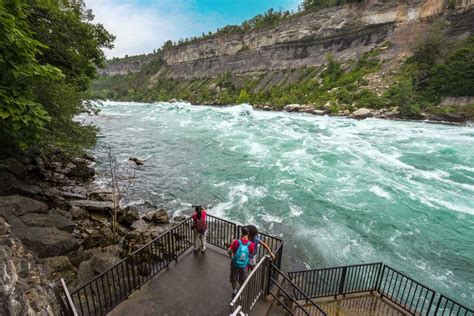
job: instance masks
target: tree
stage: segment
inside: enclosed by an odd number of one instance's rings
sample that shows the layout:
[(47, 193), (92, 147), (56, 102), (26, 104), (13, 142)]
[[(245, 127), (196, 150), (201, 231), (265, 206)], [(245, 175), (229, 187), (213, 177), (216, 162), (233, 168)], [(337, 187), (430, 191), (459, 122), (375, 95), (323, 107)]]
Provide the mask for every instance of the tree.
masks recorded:
[(131, 171), (127, 163), (118, 163), (116, 156), (113, 151), (111, 146), (105, 145), (105, 159), (104, 163), (106, 167), (109, 185), (112, 190), (112, 196), (113, 208), (111, 212), (113, 237), (114, 242), (117, 242), (116, 238), (117, 232), (118, 215), (120, 210), (120, 204), (126, 193), (134, 183), (135, 179), (135, 170)]
[(47, 64), (42, 66), (37, 57), (45, 46), (40, 42), (32, 38), (33, 33), (28, 23), (27, 18), (30, 13), (29, 8), (24, 4), (16, 1), (2, 2), (0, 4), (0, 34), (2, 34), (0, 41), (0, 145), (5, 150), (17, 146), (25, 149), (29, 143), (36, 141), (37, 132), (52, 120), (44, 108), (36, 99), (31, 83), (40, 80), (49, 82), (61, 79), (61, 70)]
[(102, 25), (92, 23), (94, 17), (91, 11), (86, 9), (82, 0), (47, 1), (39, 0), (14, 1), (0, 2), (0, 71), (0, 144), (2, 148), (25, 148), (29, 145), (38, 146), (43, 149), (61, 148), (72, 153), (80, 150), (85, 146), (93, 145), (95, 141), (95, 128), (83, 126), (73, 121), (73, 117), (85, 109), (83, 100), (88, 98), (87, 90), (96, 73), (96, 68), (104, 65), (105, 57), (102, 48), (112, 48), (113, 36), (106, 31)]

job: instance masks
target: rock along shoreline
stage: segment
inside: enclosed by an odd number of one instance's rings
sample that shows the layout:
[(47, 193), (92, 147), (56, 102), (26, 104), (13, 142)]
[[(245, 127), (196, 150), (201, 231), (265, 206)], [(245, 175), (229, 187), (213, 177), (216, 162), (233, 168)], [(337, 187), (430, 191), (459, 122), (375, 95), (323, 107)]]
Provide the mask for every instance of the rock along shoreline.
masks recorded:
[(95, 172), (95, 159), (88, 155), (76, 158), (68, 158), (59, 151), (46, 156), (26, 155), (0, 160), (0, 265), (2, 288), (0, 292), (0, 309), (11, 315), (37, 314), (42, 315), (55, 315), (59, 314), (50, 285), (54, 281), (64, 278), (70, 289), (74, 289), (116, 264), (129, 254), (155, 238), (167, 230), (175, 223), (186, 219), (185, 217), (169, 218), (168, 212), (149, 203), (118, 209), (118, 223), (115, 236), (112, 227), (113, 194), (111, 190), (99, 186), (94, 182)]
[[(283, 112), (304, 113), (319, 116), (341, 117), (359, 120), (370, 118), (374, 118), (401, 121), (421, 121), (429, 123), (433, 123), (457, 125), (464, 125), (472, 123), (473, 121), (461, 114), (452, 113), (448, 112), (440, 114), (434, 114), (426, 112), (421, 112), (418, 116), (404, 117), (401, 113), (398, 107), (383, 108), (379, 109), (364, 108), (360, 108), (352, 112), (348, 110), (340, 110), (336, 113), (331, 112), (331, 104), (328, 103), (322, 107), (317, 108), (311, 105), (297, 104), (289, 104), (280, 109), (276, 109), (268, 105), (255, 104), (251, 104), (252, 108), (256, 110), (278, 112)], [(464, 97), (462, 98), (448, 98), (451, 100), (445, 100), (439, 105), (440, 109), (445, 106), (463, 106), (467, 104), (474, 103), (474, 97)], [(228, 107), (235, 106), (235, 104), (228, 105), (224, 105), (217, 103), (194, 104), (188, 101), (180, 99), (169, 99), (168, 103), (184, 102), (196, 106)], [(128, 102), (126, 101), (116, 101), (119, 102)]]

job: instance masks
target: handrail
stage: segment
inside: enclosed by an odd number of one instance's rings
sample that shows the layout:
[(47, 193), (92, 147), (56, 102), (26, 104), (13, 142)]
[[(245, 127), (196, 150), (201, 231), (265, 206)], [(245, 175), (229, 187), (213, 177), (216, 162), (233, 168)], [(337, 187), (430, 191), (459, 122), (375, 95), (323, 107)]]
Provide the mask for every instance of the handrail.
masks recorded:
[[(375, 291), (383, 298), (387, 299), (411, 314), (424, 315), (449, 315), (474, 316), (474, 311), (452, 300), (441, 294), (437, 294), (434, 290), (416, 281), (407, 275), (381, 263), (373, 263), (371, 264), (361, 264), (326, 268), (309, 270), (302, 270), (289, 272), (289, 277), (297, 284), (302, 285), (302, 291), (310, 297), (315, 298), (343, 295), (354, 293), (362, 293)], [(432, 309), (437, 301), (435, 310)], [(438, 295), (438, 301), (434, 300)]]
[[(138, 249), (119, 262), (80, 286), (71, 292), (71, 305), (76, 304), (79, 315), (104, 315), (125, 299), (133, 292), (159, 272), (168, 267), (171, 262), (175, 261), (193, 245), (192, 218), (188, 218), (184, 221), (175, 225), (171, 228)], [(223, 249), (227, 249), (231, 242), (238, 237), (239, 224), (208, 214), (207, 219), (208, 227), (207, 242)], [(261, 235), (267, 240), (277, 255), (281, 264), (282, 245), (283, 241), (279, 238), (262, 233)], [(262, 275), (258, 276), (266, 286), (267, 282), (265, 272), (265, 280)], [(60, 308), (65, 311), (66, 315), (70, 315), (65, 305)]]
[[(266, 287), (268, 283), (265, 279), (268, 275), (268, 272), (264, 270), (268, 270), (270, 260), (269, 256), (265, 256), (259, 261), (255, 267), (250, 273), (230, 303), (230, 314), (234, 313), (237, 307), (236, 306), (237, 302), (239, 302), (239, 305), (244, 313), (248, 313), (251, 309), (255, 303), (261, 296), (261, 295), (267, 291)], [(253, 292), (252, 295), (249, 295), (249, 288), (252, 288)], [(257, 285), (256, 282), (260, 282)]]
[(62, 277), (59, 281), (51, 285), (51, 289), (52, 288), (61, 309), (62, 315), (67, 316), (77, 316), (78, 314), (76, 310), (68, 289), (63, 278)]
[(72, 292), (71, 296), (80, 311), (80, 315), (104, 315), (130, 295), (134, 291), (140, 287), (152, 277), (165, 268), (174, 260), (177, 261), (179, 256), (189, 249), (193, 243), (191, 228), (191, 223), (192, 219), (188, 219), (172, 227), (172, 228), (141, 247), (119, 262), (81, 286)]
[(384, 265), (377, 289), (378, 293), (383, 297), (385, 297), (402, 308), (414, 314), (417, 313), (421, 315), (428, 315), (432, 305), (435, 295), (435, 291), (420, 283), (414, 280), (405, 274), (398, 271), (386, 265)]
[(450, 315), (452, 314), (462, 316), (474, 316), (474, 309), (471, 309), (463, 305), (458, 303), (451, 299), (443, 295), (440, 295), (436, 308), (434, 312), (434, 315), (443, 315), (447, 314)]
[[(310, 298), (287, 276), (276, 266), (272, 263), (270, 263), (272, 269), (273, 269), (290, 284), (293, 288), (295, 290), (304, 298), (306, 302), (311, 304), (313, 308), (315, 308), (320, 314), (325, 315), (327, 314)], [(294, 304), (295, 303), (306, 312), (304, 308), (297, 301), (297, 297), (293, 297), (289, 296), (289, 294), (285, 292), (285, 294), (289, 297), (294, 300)], [(277, 287), (284, 291), (277, 283), (273, 278), (271, 279)], [(309, 312), (308, 315), (310, 315)]]

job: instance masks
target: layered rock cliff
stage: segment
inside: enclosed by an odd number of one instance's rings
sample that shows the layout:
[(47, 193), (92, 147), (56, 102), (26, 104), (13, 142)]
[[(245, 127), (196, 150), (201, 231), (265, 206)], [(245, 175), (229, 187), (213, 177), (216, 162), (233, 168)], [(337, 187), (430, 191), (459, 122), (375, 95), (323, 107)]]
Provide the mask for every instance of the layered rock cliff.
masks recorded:
[[(445, 1), (441, 0), (420, 0), (408, 1), (368, 0), (360, 4), (354, 4), (330, 8), (305, 14), (298, 14), (281, 22), (277, 26), (244, 33), (230, 34), (217, 34), (213, 37), (166, 49), (161, 56), (167, 67), (157, 73), (156, 77), (163, 76), (184, 79), (214, 77), (226, 71), (236, 74), (248, 74), (279, 70), (316, 66), (326, 63), (326, 53), (332, 53), (337, 60), (357, 59), (363, 54), (386, 42), (390, 42), (392, 47), (382, 53), (381, 58), (395, 60), (410, 54), (412, 45), (418, 35), (426, 30), (432, 19), (441, 15), (451, 22), (449, 34), (454, 38), (471, 33), (474, 29), (474, 0)], [(150, 62), (155, 55), (142, 56), (111, 62), (101, 74), (110, 75), (139, 71), (142, 66)]]
[(362, 108), (372, 108), (374, 116), (385, 117), (376, 113), (392, 113), (389, 118), (427, 119), (463, 122), (474, 118), (474, 104), (458, 106), (459, 101), (441, 102), (445, 97), (471, 97), (474, 77), (467, 69), (474, 68), (474, 0), (366, 0), (361, 2), (314, 11), (306, 11), (291, 15), (280, 15), (277, 23), (272, 22), (258, 27), (228, 27), (214, 34), (175, 45), (167, 45), (157, 53), (112, 60), (93, 84), (95, 97), (105, 99), (143, 101), (167, 101), (173, 98), (181, 98), (196, 104), (223, 104), (250, 103), (257, 107), (280, 110), (291, 104), (304, 104), (305, 112), (347, 116)]

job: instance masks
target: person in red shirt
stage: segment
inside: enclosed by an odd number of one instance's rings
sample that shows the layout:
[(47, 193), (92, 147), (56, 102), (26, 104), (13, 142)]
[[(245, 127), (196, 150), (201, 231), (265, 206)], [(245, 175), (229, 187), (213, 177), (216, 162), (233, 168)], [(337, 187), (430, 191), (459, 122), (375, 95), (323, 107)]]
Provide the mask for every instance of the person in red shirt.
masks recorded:
[(203, 254), (206, 250), (206, 235), (207, 231), (206, 214), (206, 210), (201, 206), (195, 206), (195, 212), (192, 216), (194, 223), (194, 251), (195, 255), (200, 249)]
[(228, 250), (228, 252), (232, 259), (230, 266), (230, 282), (232, 286), (232, 297), (238, 292), (237, 283), (239, 283), (239, 288), (243, 284), (247, 276), (248, 266), (250, 262), (250, 258), (255, 252), (255, 244), (248, 239), (249, 232), (248, 228), (244, 226), (241, 229), (241, 238), (238, 240), (234, 240)]

